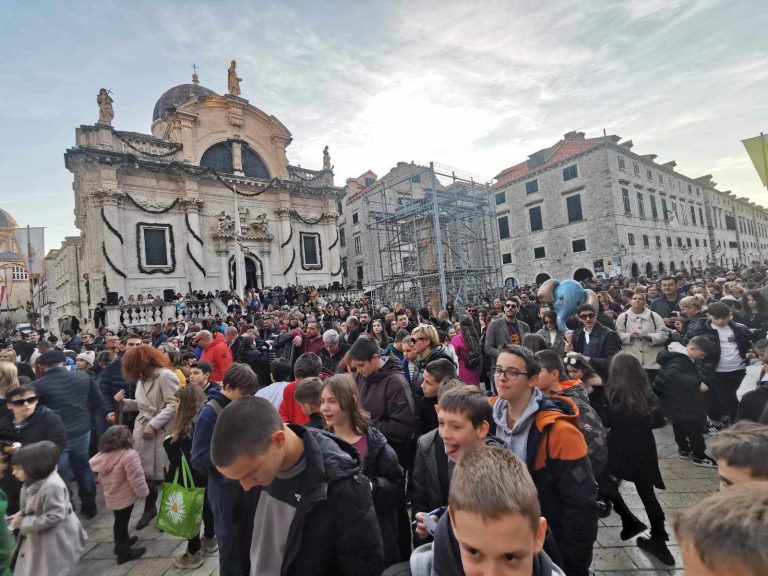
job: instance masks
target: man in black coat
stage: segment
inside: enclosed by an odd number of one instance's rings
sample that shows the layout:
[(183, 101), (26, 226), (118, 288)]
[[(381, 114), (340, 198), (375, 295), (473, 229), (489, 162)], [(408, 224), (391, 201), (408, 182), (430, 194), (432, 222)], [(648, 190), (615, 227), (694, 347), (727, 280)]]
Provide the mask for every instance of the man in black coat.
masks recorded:
[(616, 332), (598, 323), (595, 308), (589, 304), (583, 304), (577, 308), (577, 315), (582, 326), (574, 331), (571, 342), (565, 345), (565, 352), (576, 352), (585, 355), (593, 369), (600, 375), (604, 382), (607, 380), (611, 360), (622, 348), (621, 338)]
[(89, 464), (89, 449), (91, 429), (91, 414), (102, 409), (104, 400), (92, 378), (86, 372), (71, 372), (65, 366), (65, 356), (62, 351), (54, 350), (38, 357), (35, 368), (40, 378), (35, 382), (41, 404), (57, 412), (61, 417), (67, 431), (67, 442), (59, 463), (60, 474), (66, 482), (71, 481), (73, 474), (78, 486), (78, 494), (81, 501), (81, 511), (84, 517), (91, 518), (97, 514), (95, 500), (96, 493), (94, 477)]
[[(115, 360), (104, 368), (98, 377), (97, 384), (104, 399), (104, 406), (103, 411), (105, 415), (113, 415), (117, 413), (118, 403), (113, 398), (118, 391), (123, 390), (126, 398), (135, 399), (135, 382), (127, 382), (124, 378), (122, 372), (122, 357), (127, 350), (142, 345), (142, 336), (130, 333), (124, 336), (121, 343), (119, 336), (109, 335), (106, 340), (107, 349), (116, 355)], [(128, 425), (131, 429), (137, 413), (129, 413), (124, 416), (123, 424)]]
[[(325, 431), (284, 424), (273, 405), (262, 397), (244, 397), (227, 406), (218, 417), (211, 442), (211, 462), (226, 477), (239, 482), (252, 498), (255, 509), (253, 519), (250, 552), (250, 574), (283, 574), (287, 576), (379, 576), (384, 568), (382, 537), (373, 505), (371, 483), (362, 473), (358, 454), (350, 445)], [(275, 555), (274, 550), (285, 550), (282, 555)]]

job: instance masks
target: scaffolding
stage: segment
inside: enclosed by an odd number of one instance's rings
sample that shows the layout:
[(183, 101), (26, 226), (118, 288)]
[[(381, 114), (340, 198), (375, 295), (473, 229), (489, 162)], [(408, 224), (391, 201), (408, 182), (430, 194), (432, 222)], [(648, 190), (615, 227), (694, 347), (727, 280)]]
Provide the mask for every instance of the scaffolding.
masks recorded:
[(431, 303), (434, 309), (444, 309), (449, 301), (460, 307), (503, 291), (493, 195), (490, 184), (446, 166), (431, 163), (427, 166), (414, 165), (410, 172), (392, 181), (380, 180), (366, 192), (363, 201), (368, 216), (369, 236), (373, 246), (368, 247), (374, 261), (369, 263), (373, 273), (370, 289), (374, 301), (383, 304), (398, 302), (419, 307)]

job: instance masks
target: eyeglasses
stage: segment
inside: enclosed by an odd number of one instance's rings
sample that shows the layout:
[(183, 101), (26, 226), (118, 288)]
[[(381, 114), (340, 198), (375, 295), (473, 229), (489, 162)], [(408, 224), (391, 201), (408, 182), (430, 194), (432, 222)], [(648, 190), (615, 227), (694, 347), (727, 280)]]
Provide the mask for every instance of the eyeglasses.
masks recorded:
[(31, 396), (23, 399), (13, 400), (9, 401), (11, 405), (18, 407), (22, 407), (28, 404), (35, 404), (38, 400), (38, 396)]
[(416, 341), (430, 341), (430, 338), (428, 337), (417, 337), (413, 339)]
[(494, 368), (494, 373), (496, 376), (500, 376), (503, 374), (505, 379), (510, 380), (516, 380), (520, 375), (529, 376), (529, 373), (519, 371), (515, 369), (504, 369), (498, 366)]
[(586, 314), (581, 314), (580, 313), (579, 318), (584, 320), (593, 319), (596, 317), (596, 314), (592, 313), (588, 313)]
[(513, 303), (509, 303), (504, 305), (506, 306), (504, 307), (509, 308), (517, 308), (517, 304)]

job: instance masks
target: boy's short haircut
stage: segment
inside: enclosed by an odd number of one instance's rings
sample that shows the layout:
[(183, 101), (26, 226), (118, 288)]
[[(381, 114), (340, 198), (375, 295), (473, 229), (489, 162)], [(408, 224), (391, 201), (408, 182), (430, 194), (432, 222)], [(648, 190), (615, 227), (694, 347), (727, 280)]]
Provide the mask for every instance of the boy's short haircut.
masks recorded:
[(318, 377), (322, 369), (322, 362), (320, 358), (317, 354), (311, 352), (307, 352), (298, 357), (294, 365), (294, 375), (296, 379), (301, 379), (309, 377)]
[(380, 353), (379, 343), (371, 338), (365, 338), (363, 337), (356, 340), (348, 352), (348, 358), (355, 361), (366, 362), (372, 360), (374, 356)]
[(410, 336), (410, 333), (405, 329), (400, 328), (402, 329), (397, 330), (397, 331), (394, 337), (394, 341), (397, 342), (403, 342), (406, 338)]
[(183, 361), (196, 358), (194, 352), (190, 351), (183, 351), (182, 353), (182, 357)]
[(266, 451), (270, 444), (273, 432), (283, 429), (283, 423), (277, 410), (271, 402), (260, 397), (246, 396), (228, 405), (217, 418), (212, 437), (210, 455), (213, 465), (219, 467), (228, 467), (238, 458), (243, 455), (253, 455), (260, 454)]
[(258, 390), (259, 386), (258, 377), (249, 365), (235, 362), (229, 366), (222, 380), (222, 387), (231, 390), (239, 390), (246, 395), (252, 395)]
[(428, 363), (425, 367), (425, 371), (430, 373), (432, 376), (439, 384), (449, 379), (457, 377), (457, 370), (452, 361), (445, 358), (439, 358)]
[(768, 425), (742, 420), (721, 432), (710, 441), (710, 449), (713, 456), (716, 460), (722, 459), (730, 466), (742, 467), (750, 469), (752, 477), (768, 480)]
[(206, 361), (199, 361), (192, 364), (189, 368), (195, 368), (206, 374), (210, 375), (212, 371), (212, 367), (210, 363)]
[(532, 351), (520, 345), (508, 344), (504, 344), (498, 348), (498, 356), (505, 353), (514, 355), (524, 360), (529, 379), (530, 378), (539, 374), (541, 369), (541, 365), (537, 358)]
[(294, 393), (294, 400), (300, 404), (308, 404), (311, 406), (319, 406), (323, 383), (318, 377), (311, 377), (309, 378), (305, 378), (297, 384)]
[(453, 412), (461, 412), (471, 421), (473, 428), (477, 429), (485, 422), (491, 423), (493, 418), (491, 405), (486, 396), (475, 386), (464, 385), (444, 392), (439, 401), (440, 411)]
[(690, 339), (688, 343), (702, 351), (707, 357), (715, 353), (715, 346), (713, 342), (706, 336), (702, 335), (698, 335)]
[(707, 313), (713, 317), (720, 319), (728, 317), (732, 314), (732, 310), (727, 304), (720, 302), (714, 302), (709, 304), (707, 308)]
[(594, 306), (590, 305), (592, 304), (585, 303), (577, 307), (577, 312), (576, 310), (577, 315), (585, 311), (596, 313), (597, 313), (597, 311)]
[(693, 547), (704, 565), (720, 573), (729, 573), (728, 569), (737, 566), (747, 567), (756, 576), (765, 574), (768, 563), (768, 548), (765, 544), (765, 536), (768, 532), (768, 483), (760, 482), (749, 482), (727, 488), (704, 499), (692, 507), (682, 511), (675, 516), (673, 524), (675, 533), (682, 546), (689, 544)]
[(409, 333), (408, 335), (404, 337), (402, 341), (403, 345), (410, 345), (415, 344), (415, 339)]
[(459, 378), (452, 378), (443, 382), (438, 386), (437, 399), (437, 404), (439, 405), (441, 399), (444, 394), (450, 390), (461, 387), (465, 386), (467, 384)]
[(536, 353), (536, 358), (542, 367), (551, 373), (558, 369), (559, 372), (559, 377), (561, 381), (564, 379), (565, 369), (562, 360), (557, 352), (553, 350), (548, 349), (546, 350), (542, 350)]
[(753, 347), (756, 352), (759, 351), (763, 350), (768, 349), (768, 339), (764, 338), (761, 339), (754, 343)]
[(286, 359), (281, 357), (274, 360), (270, 363), (270, 371), (275, 382), (287, 381), (290, 376), (291, 368), (291, 363)]
[(541, 512), (537, 491), (525, 464), (512, 452), (501, 448), (486, 446), (480, 446), (469, 451), (456, 466), (450, 483), (448, 503), (451, 512), (462, 511), (480, 515), (483, 519), (496, 519), (507, 514), (521, 514), (528, 522), (534, 534), (539, 530)]

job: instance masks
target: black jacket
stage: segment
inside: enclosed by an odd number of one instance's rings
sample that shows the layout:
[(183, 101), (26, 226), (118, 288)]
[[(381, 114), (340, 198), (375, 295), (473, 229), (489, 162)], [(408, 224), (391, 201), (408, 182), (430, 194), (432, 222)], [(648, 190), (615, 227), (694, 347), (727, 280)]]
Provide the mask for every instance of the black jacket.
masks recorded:
[(437, 428), (423, 435), (418, 439), (411, 482), (411, 491), (412, 513), (430, 511), (447, 504), (450, 479), (449, 466), (444, 444), (438, 433)]
[(635, 482), (648, 482), (660, 489), (665, 488), (658, 464), (658, 457), (655, 440), (652, 429), (652, 415), (648, 414), (639, 414), (617, 409), (607, 405), (604, 422), (605, 426), (610, 429), (608, 440), (608, 470), (610, 474), (618, 478)]
[(574, 331), (572, 343), (574, 351), (589, 357), (591, 366), (601, 377), (606, 382), (612, 357), (622, 350), (622, 346), (621, 339), (617, 333), (602, 325), (597, 323), (590, 334), (590, 341), (588, 345), (586, 342), (584, 328), (581, 327)]
[(350, 350), (350, 345), (344, 342), (340, 342), (338, 352), (332, 357), (325, 347), (322, 348), (318, 354), (321, 360), (322, 368), (334, 373), (336, 373), (339, 362), (343, 359), (345, 354)]
[[(713, 353), (704, 358), (698, 365), (702, 379), (705, 383), (710, 382), (715, 375), (721, 352), (719, 335), (716, 329), (712, 327), (710, 320), (705, 322), (699, 323), (687, 333), (689, 340), (695, 336), (702, 335), (706, 336), (712, 343), (715, 349)], [(728, 326), (733, 330), (739, 352), (742, 358), (746, 360), (746, 355), (752, 349), (751, 335), (750, 331), (744, 325), (731, 321)]]
[(102, 395), (92, 378), (85, 372), (73, 372), (61, 367), (55, 367), (50, 369), (34, 383), (38, 391), (40, 403), (55, 411), (61, 416), (69, 438), (75, 438), (91, 430), (91, 414), (102, 409), (104, 402)]
[(661, 401), (665, 413), (671, 420), (696, 421), (704, 422), (707, 412), (707, 395), (700, 390), (701, 378), (695, 363), (688, 355), (680, 351), (681, 344), (672, 343), (669, 351), (662, 351), (657, 357), (660, 368), (653, 382), (653, 389)]
[[(241, 345), (235, 361), (248, 364), (258, 376), (260, 385), (265, 386), (271, 383), (270, 353), (269, 346), (266, 342), (257, 338), (254, 342), (254, 347), (248, 350), (243, 349)], [(242, 341), (240, 337), (235, 342)], [(234, 343), (233, 344), (233, 354), (234, 352)]]
[[(405, 476), (396, 454), (382, 433), (372, 426), (366, 433), (368, 452), (363, 465), (363, 472), (372, 484), (372, 494), (374, 507), (382, 535), (385, 566), (389, 566), (408, 558), (408, 553), (400, 549), (401, 531), (409, 534), (405, 497)], [(406, 519), (405, 526), (402, 525), (401, 519)]]
[(748, 420), (756, 422), (762, 422), (762, 417), (768, 406), (768, 384), (761, 382), (757, 385), (756, 389), (746, 393), (742, 398), (739, 405), (737, 417), (738, 420)]
[(393, 448), (398, 448), (393, 444), (406, 442), (414, 435), (416, 421), (414, 403), (400, 364), (394, 357), (386, 360), (382, 368), (367, 378), (358, 373), (357, 382), (360, 390), (362, 406), (369, 412), (373, 425), (383, 433)]
[(111, 363), (105, 367), (98, 377), (97, 382), (100, 391), (104, 398), (104, 412), (116, 411), (117, 404), (113, 397), (119, 390), (125, 390), (125, 397), (131, 399), (135, 399), (135, 382), (126, 381), (122, 373), (121, 357), (118, 357)]
[[(362, 473), (359, 456), (353, 447), (328, 432), (292, 425), (288, 426), (303, 440), (306, 465), (304, 473), (305, 493), (299, 504), (290, 527), (280, 576), (379, 576), (384, 568), (384, 560), (382, 539), (374, 508), (369, 480)], [(246, 514), (251, 519), (251, 529), (261, 529), (252, 526), (253, 516), (261, 490), (255, 488), (246, 493), (250, 500)], [(252, 540), (246, 536), (241, 536), (248, 546)]]

